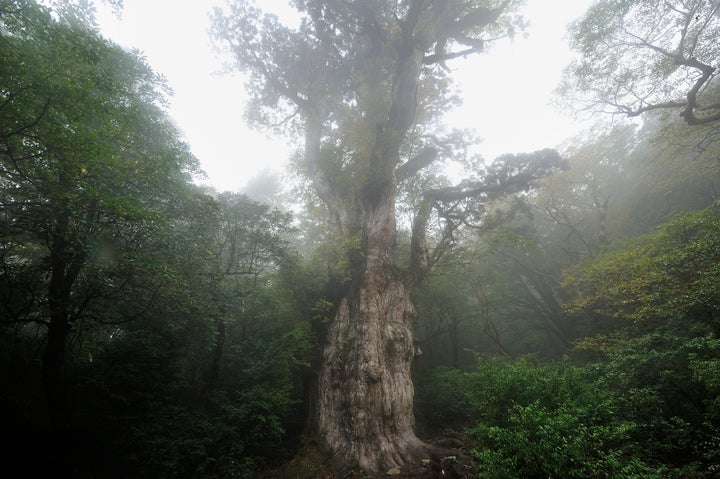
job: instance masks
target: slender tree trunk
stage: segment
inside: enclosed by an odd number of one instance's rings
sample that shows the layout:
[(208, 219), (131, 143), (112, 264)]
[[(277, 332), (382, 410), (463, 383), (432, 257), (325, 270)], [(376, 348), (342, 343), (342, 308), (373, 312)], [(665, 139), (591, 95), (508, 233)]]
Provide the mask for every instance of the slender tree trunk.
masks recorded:
[(67, 411), (67, 402), (64, 373), (66, 350), (66, 340), (71, 328), (70, 313), (70, 299), (72, 288), (83, 264), (82, 255), (74, 255), (68, 251), (66, 237), (70, 215), (62, 213), (56, 221), (54, 239), (50, 249), (51, 274), (48, 287), (49, 319), (47, 326), (47, 343), (42, 358), (42, 377), (51, 421), (54, 425), (58, 425), (64, 417)]
[(394, 198), (393, 194), (384, 196), (364, 213), (362, 225), (365, 245), (365, 258), (358, 279), (340, 303), (338, 311), (329, 329), (327, 343), (324, 349), (319, 379), (318, 423), (320, 433), (341, 464), (354, 461), (365, 471), (383, 471), (419, 459), (425, 446), (414, 434), (413, 391), (410, 368), (414, 355), (412, 324), (415, 312), (402, 280), (396, 275), (391, 254), (395, 236)]
[(67, 400), (64, 379), (65, 347), (67, 335), (70, 329), (67, 319), (58, 314), (50, 320), (48, 326), (46, 347), (42, 357), (42, 377), (51, 423), (56, 426), (63, 420), (67, 411)]
[(459, 325), (456, 319), (450, 319), (449, 328), (449, 334), (451, 346), (452, 360), (452, 364), (454, 368), (460, 368), (459, 347), (459, 342), (458, 327)]
[(220, 371), (226, 336), (226, 326), (222, 317), (219, 317), (214, 320), (216, 330), (213, 347), (211, 352), (210, 363), (205, 373), (203, 389), (205, 394), (207, 394), (215, 390), (220, 376)]

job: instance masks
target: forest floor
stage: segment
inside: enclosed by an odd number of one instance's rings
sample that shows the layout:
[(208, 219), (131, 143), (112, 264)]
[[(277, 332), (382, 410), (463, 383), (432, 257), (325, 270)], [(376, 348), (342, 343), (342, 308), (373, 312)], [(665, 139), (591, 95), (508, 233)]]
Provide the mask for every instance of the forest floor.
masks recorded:
[(470, 454), (461, 451), (457, 451), (450, 455), (433, 455), (419, 464), (407, 465), (377, 476), (367, 476), (361, 475), (355, 477), (366, 479), (394, 478), (405, 479), (444, 479), (448, 478), (467, 479), (477, 477), (477, 467)]
[(473, 458), (470, 449), (462, 436), (453, 434), (449, 437), (440, 438), (426, 441), (431, 449), (427, 458), (416, 464), (409, 464), (375, 475), (368, 475), (356, 468), (351, 467), (339, 471), (333, 467), (330, 458), (320, 452), (313, 446), (303, 448), (290, 463), (279, 469), (263, 472), (255, 476), (258, 479), (383, 479), (391, 478), (400, 479), (446, 479), (450, 478), (463, 479), (476, 478), (478, 473), (477, 463)]

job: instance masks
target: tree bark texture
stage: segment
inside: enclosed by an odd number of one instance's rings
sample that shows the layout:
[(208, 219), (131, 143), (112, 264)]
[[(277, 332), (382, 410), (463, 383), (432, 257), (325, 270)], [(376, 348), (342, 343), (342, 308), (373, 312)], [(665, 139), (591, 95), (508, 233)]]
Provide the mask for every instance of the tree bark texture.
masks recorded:
[(319, 377), (319, 400), (318, 409), (319, 431), (340, 463), (357, 462), (364, 471), (385, 471), (419, 458), (423, 452), (423, 444), (414, 434), (413, 391), (410, 368), (414, 355), (412, 323), (414, 318), (414, 308), (402, 281), (394, 272), (391, 253), (395, 233), (394, 200), (391, 194), (364, 215), (365, 261), (358, 281), (341, 301), (334, 320), (330, 326)]
[(412, 124), (417, 101), (416, 94), (422, 61), (421, 51), (411, 46), (408, 34), (397, 63), (391, 106), (387, 120), (378, 125), (375, 141), (369, 156), (370, 171), (355, 200), (338, 209), (348, 211), (340, 215), (345, 231), (359, 230), (362, 247), (362, 261), (353, 268), (350, 287), (340, 302), (334, 319), (329, 327), (319, 375), (318, 429), (339, 464), (357, 463), (363, 471), (381, 472), (421, 459), (425, 448), (414, 432), (413, 398), (414, 392), (410, 369), (414, 355), (413, 326), (415, 311), (402, 278), (397, 273), (392, 254), (396, 236), (395, 203), (397, 188), (395, 171), (400, 159), (399, 151), (408, 129)]

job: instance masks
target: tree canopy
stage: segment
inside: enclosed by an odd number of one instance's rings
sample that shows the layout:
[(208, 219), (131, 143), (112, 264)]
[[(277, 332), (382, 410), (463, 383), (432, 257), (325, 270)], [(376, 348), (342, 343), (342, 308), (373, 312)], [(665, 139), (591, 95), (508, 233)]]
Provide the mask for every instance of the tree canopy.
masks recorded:
[(344, 252), (348, 266), (339, 277), (330, 278), (337, 296), (332, 299), (336, 313), (327, 328), (323, 356), (318, 375), (317, 430), (339, 463), (358, 462), (361, 468), (374, 473), (415, 461), (426, 449), (413, 431), (411, 365), (414, 353), (412, 324), (415, 313), (408, 292), (427, 276), (431, 263), (427, 241), (427, 222), (434, 213), (447, 224), (439, 246), (448, 245), (454, 230), (483, 210), (480, 204), (530, 187), (534, 181), (556, 169), (562, 161), (556, 151), (547, 150), (521, 155), (506, 155), (459, 185), (425, 189), (413, 218), (409, 271), (401, 272), (395, 262), (397, 190), (433, 164), (460, 152), (452, 136), (441, 136), (431, 126), (451, 104), (450, 82), (445, 63), (456, 58), (482, 52), (488, 42), (511, 35), (523, 21), (513, 13), (520, 3), (510, 0), (494, 2), (438, 2), (422, 1), (323, 2), (298, 0), (292, 3), (300, 15), (297, 28), (285, 26), (276, 15), (264, 14), (252, 1), (237, 1), (214, 13), (213, 35), (233, 55), (234, 67), (247, 73), (250, 98), (249, 118), (260, 125), (280, 128), (304, 138), (298, 167), (328, 210), (336, 241), (348, 246)]
[[(109, 43), (74, 16), (54, 18), (48, 9), (27, 2), (11, 2), (3, 8), (1, 42), (0, 162), (2, 214), (2, 254), (4, 269), (3, 322), (37, 323), (47, 330), (47, 342), (43, 359), (46, 391), (52, 413), (62, 414), (64, 399), (62, 372), (68, 335), (92, 319), (108, 324), (142, 314), (168, 279), (152, 262), (161, 262), (160, 238), (174, 227), (179, 210), (190, 206), (195, 198), (186, 185), (198, 165), (163, 111), (163, 83), (142, 58)], [(127, 300), (110, 314), (95, 307), (109, 298)]]
[(701, 0), (685, 1), (602, 0), (594, 3), (583, 17), (571, 27), (571, 45), (577, 54), (575, 62), (568, 67), (561, 91), (573, 102), (583, 108), (633, 116), (656, 110), (676, 110), (689, 125), (709, 124), (720, 120), (719, 92), (717, 82), (717, 60), (720, 56), (717, 38), (720, 33), (719, 6), (717, 2)]

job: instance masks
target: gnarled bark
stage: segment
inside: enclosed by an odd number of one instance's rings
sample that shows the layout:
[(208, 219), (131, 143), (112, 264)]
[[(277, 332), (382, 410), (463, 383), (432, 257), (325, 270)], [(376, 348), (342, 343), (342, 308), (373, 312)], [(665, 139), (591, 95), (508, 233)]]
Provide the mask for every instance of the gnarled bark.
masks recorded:
[(320, 394), (318, 411), (319, 431), (339, 462), (357, 461), (362, 469), (368, 471), (383, 471), (418, 459), (423, 455), (424, 445), (414, 434), (413, 393), (410, 368), (414, 355), (413, 332), (412, 328), (415, 312), (402, 280), (395, 274), (391, 254), (395, 236), (394, 195), (385, 195), (383, 201), (363, 214), (363, 239), (365, 243), (365, 258), (356, 282), (341, 301), (336, 316), (329, 328), (319, 379)]

